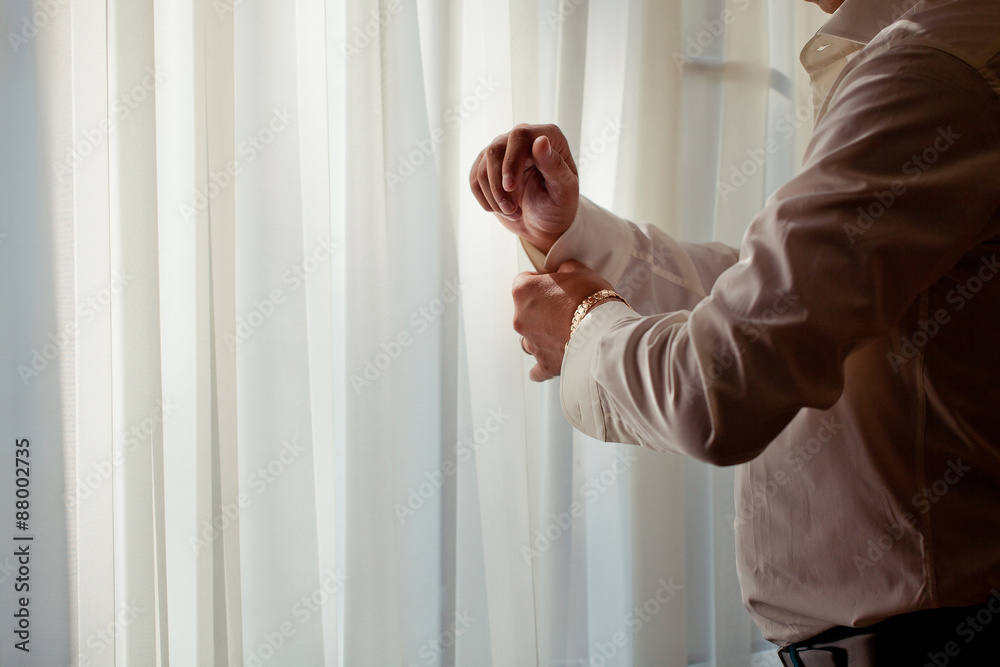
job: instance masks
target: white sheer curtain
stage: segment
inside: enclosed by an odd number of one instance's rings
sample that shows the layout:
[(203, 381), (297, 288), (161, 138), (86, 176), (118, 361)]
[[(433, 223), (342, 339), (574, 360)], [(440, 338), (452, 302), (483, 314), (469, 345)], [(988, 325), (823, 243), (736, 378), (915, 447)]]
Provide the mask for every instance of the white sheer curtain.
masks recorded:
[[(732, 472), (575, 435), (561, 416), (556, 382), (532, 385), (511, 321), (510, 280), (529, 266), (513, 240), (468, 191), (467, 169), (482, 146), (517, 122), (556, 122), (576, 148), (584, 195), (630, 219), (654, 223), (684, 239), (735, 244), (767, 195), (794, 172), (812, 121), (795, 54), (818, 25), (818, 11), (799, 0), (99, 0), (3, 0), (0, 110), (0, 247), (4, 441), (31, 438), (35, 598), (32, 654), (0, 644), (3, 665), (612, 665), (768, 665), (767, 648), (742, 608), (734, 567)], [(10, 563), (0, 559), (0, 614), (15, 613)], [(14, 497), (5, 456), (0, 497)], [(4, 520), (0, 532), (5, 554), (16, 529)]]

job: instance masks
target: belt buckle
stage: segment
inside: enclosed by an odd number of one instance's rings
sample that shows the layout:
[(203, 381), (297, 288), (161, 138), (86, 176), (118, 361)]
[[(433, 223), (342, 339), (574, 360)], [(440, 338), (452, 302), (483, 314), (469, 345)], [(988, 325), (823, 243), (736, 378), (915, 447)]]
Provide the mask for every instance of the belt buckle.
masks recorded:
[(788, 646), (779, 650), (779, 657), (785, 667), (848, 667), (848, 654), (845, 648), (833, 646), (816, 646), (812, 647), (796, 647), (794, 659)]

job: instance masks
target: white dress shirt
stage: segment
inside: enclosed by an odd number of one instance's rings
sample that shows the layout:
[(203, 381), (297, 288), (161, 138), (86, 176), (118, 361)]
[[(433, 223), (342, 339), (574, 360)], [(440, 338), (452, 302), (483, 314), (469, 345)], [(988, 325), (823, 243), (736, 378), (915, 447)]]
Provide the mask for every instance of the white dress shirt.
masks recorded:
[(655, 228), (632, 224), (581, 198), (577, 219), (547, 254), (532, 258), (539, 270), (551, 271), (570, 258), (595, 268), (630, 300), (635, 310), (613, 300), (597, 307), (580, 323), (562, 363), (561, 394), (565, 415), (577, 429), (595, 438), (678, 453), (719, 465), (741, 464), (736, 477), (737, 563), (746, 606), (767, 638), (784, 646), (838, 625), (865, 626), (896, 614), (934, 607), (972, 605), (1000, 587), (1000, 94), (1000, 3), (995, 0), (847, 0), (801, 53), (818, 97), (817, 123), (800, 175), (776, 192), (749, 227), (738, 252), (719, 244), (681, 244)]

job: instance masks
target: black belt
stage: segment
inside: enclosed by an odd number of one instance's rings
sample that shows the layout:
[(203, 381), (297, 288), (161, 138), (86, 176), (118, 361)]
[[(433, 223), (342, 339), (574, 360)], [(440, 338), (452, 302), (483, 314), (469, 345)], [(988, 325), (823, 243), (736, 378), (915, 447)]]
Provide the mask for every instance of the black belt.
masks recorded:
[(923, 610), (891, 617), (873, 625), (861, 628), (838, 626), (806, 640), (796, 642), (777, 651), (785, 667), (870, 667), (975, 667), (1000, 665), (1000, 591), (993, 589), (991, 598), (977, 605)]

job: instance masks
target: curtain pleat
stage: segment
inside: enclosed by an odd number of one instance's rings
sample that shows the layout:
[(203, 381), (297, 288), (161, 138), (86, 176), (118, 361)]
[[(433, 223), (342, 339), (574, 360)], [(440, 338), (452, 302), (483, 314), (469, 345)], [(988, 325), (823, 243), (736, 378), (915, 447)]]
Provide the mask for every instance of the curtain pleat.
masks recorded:
[[(329, 276), (328, 236), (317, 227), (314, 206), (327, 207), (316, 187), (327, 188), (323, 173), (303, 173), (303, 129), (298, 72), (301, 41), (297, 15), (301, 5), (265, 0), (246, 7), (234, 15), (235, 46), (234, 71), (236, 158), (240, 165), (234, 190), (236, 199), (235, 254), (235, 346), (237, 380), (238, 488), (241, 505), (239, 524), (240, 575), (244, 661), (266, 661), (272, 653), (290, 664), (322, 664), (324, 657), (323, 612), (339, 581), (336, 572), (320, 577), (314, 451), (328, 445), (313, 432), (312, 399), (323, 400), (322, 388), (313, 396), (309, 335), (314, 329), (307, 310), (308, 301), (322, 298), (322, 288), (311, 286)], [(325, 110), (306, 97), (311, 107), (306, 120), (312, 125)], [(316, 367), (317, 380), (323, 379), (324, 367)], [(306, 18), (321, 28), (322, 22), (314, 16)], [(328, 415), (329, 407), (320, 403), (321, 414)]]
[(115, 101), (130, 98), (143, 103), (119, 123), (109, 138), (110, 266), (132, 277), (129, 285), (112, 299), (111, 318), (112, 423), (114, 456), (122, 461), (114, 480), (115, 617), (136, 608), (129, 632), (115, 635), (117, 664), (164, 664), (167, 658), (165, 569), (162, 474), (162, 431), (155, 429), (141, 447), (129, 448), (128, 433), (162, 405), (160, 354), (157, 187), (154, 89), (139, 88), (155, 69), (152, 2), (127, 1), (108, 3), (108, 105), (114, 109)]
[(209, 395), (211, 439), (201, 444), (209, 449), (211, 458), (211, 521), (207, 529), (212, 568), (213, 611), (212, 620), (214, 663), (244, 663), (246, 645), (244, 641), (240, 539), (241, 523), (234, 519), (235, 508), (240, 508), (237, 363), (237, 348), (232, 338), (237, 335), (236, 254), (236, 190), (225, 180), (237, 158), (235, 99), (235, 21), (231, 3), (194, 0), (196, 33), (202, 43), (195, 43), (195, 53), (204, 57), (195, 61), (195, 107), (198, 167), (194, 197), (188, 205), (195, 209), (194, 221), (203, 223), (208, 229), (208, 267)]
[[(345, 246), (351, 250), (345, 256), (345, 345), (349, 352), (346, 373), (359, 379), (358, 384), (346, 387), (345, 438), (345, 465), (348, 471), (345, 486), (345, 568), (349, 581), (345, 589), (344, 624), (344, 664), (402, 664), (402, 616), (398, 604), (400, 546), (396, 528), (399, 524), (389, 500), (394, 498), (394, 450), (407, 438), (394, 420), (379, 418), (380, 406), (398, 406), (404, 399), (391, 382), (393, 370), (387, 363), (383, 369), (375, 368), (364, 378), (365, 359), (373, 359), (379, 352), (378, 341), (394, 341), (397, 323), (385, 321), (399, 310), (387, 277), (393, 272), (387, 249), (388, 224), (385, 198), (386, 148), (384, 136), (383, 61), (382, 35), (377, 32), (359, 52), (339, 56), (346, 61), (346, 132), (344, 151), (347, 167), (345, 182)], [(346, 26), (362, 28), (380, 8), (378, 0), (347, 3)], [(342, 44), (355, 37), (348, 27)]]
[(335, 328), (333, 312), (334, 252), (338, 244), (333, 243), (331, 187), (331, 147), (339, 153), (341, 145), (331, 146), (328, 80), (328, 46), (326, 4), (323, 0), (298, 0), (296, 6), (298, 101), (298, 114), (303, 234), (302, 261), (310, 257), (315, 267), (304, 287), (304, 294), (308, 351), (309, 405), (312, 435), (313, 481), (318, 587), (323, 604), (315, 623), (318, 627), (322, 658), (314, 664), (336, 667), (339, 653), (337, 601), (345, 582), (337, 557), (337, 496), (336, 492), (337, 464), (335, 460), (333, 410), (335, 380), (332, 342)]
[[(112, 433), (112, 357), (111, 308), (93, 309), (93, 320), (78, 327), (76, 339), (76, 438), (75, 447), (76, 469), (66, 493), (76, 517), (76, 527), (69, 530), (75, 544), (75, 567), (69, 571), (74, 582), (69, 596), (74, 606), (74, 634), (71, 654), (97, 667), (110, 667), (115, 664), (115, 647), (92, 641), (116, 617), (115, 594), (114, 519), (111, 476), (116, 472)], [(112, 272), (109, 203), (109, 152), (103, 141), (72, 173), (75, 252), (75, 303), (84, 303), (107, 289), (110, 295)], [(107, 5), (103, 0), (85, 0), (76, 4), (72, 16), (65, 19), (71, 24), (73, 74), (72, 85), (73, 147), (90, 144), (87, 135), (109, 115)]]
[[(509, 280), (519, 272), (517, 251), (500, 226), (476, 224), (470, 208), (475, 202), (464, 199), (460, 207), (461, 226), (458, 231), (459, 267), (463, 287), (462, 308), (469, 381), (469, 395), (474, 441), (481, 428), (483, 442), (475, 454), (483, 546), (483, 563), (493, 664), (537, 664), (533, 569), (520, 548), (529, 543), (530, 528), (522, 387), (522, 353), (515, 333), (507, 327), (482, 327), (484, 321), (512, 322), (513, 316)], [(488, 35), (508, 33), (512, 8), (507, 1), (467, 6), (463, 18), (467, 54), (462, 73), (463, 92), (489, 94), (488, 103), (462, 124), (463, 147), (479, 144), (488, 132), (513, 125), (512, 71), (509, 41), (489, 41)], [(489, 424), (503, 421), (491, 434)], [(519, 102), (525, 112), (531, 101)]]

